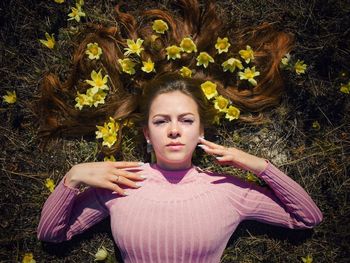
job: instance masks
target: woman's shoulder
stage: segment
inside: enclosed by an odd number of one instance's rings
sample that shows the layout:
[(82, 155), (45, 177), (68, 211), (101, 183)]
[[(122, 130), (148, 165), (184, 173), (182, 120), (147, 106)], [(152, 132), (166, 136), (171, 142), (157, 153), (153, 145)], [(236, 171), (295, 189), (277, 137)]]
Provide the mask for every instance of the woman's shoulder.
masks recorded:
[(213, 171), (197, 167), (197, 170), (199, 174), (211, 183), (214, 184), (219, 184), (225, 187), (232, 187), (247, 188), (251, 188), (254, 184), (241, 177), (239, 177), (238, 172), (236, 176), (234, 173), (230, 174), (229, 173)]

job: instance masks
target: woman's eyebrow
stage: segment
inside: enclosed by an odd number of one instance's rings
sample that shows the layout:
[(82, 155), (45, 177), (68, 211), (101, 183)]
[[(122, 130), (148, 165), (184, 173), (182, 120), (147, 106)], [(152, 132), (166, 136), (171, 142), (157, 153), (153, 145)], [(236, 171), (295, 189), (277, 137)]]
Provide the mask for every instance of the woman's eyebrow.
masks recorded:
[[(168, 117), (171, 115), (167, 114), (157, 114), (153, 116), (153, 118), (156, 117)], [(196, 116), (192, 113), (190, 112), (186, 113), (183, 113), (177, 116), (182, 117), (188, 115)]]

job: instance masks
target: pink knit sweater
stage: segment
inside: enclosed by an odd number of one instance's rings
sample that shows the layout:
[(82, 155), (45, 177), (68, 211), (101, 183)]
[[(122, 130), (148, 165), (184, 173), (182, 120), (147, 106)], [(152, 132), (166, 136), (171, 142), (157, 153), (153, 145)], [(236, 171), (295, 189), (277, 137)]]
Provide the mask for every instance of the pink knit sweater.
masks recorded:
[(320, 223), (323, 217), (322, 213), (302, 187), (268, 161), (265, 170), (258, 176), (268, 184), (269, 188), (256, 185), (231, 176), (202, 171), (194, 166), (189, 169), (176, 171), (166, 171), (161, 169), (155, 164), (146, 164), (139, 168), (137, 172), (148, 176), (141, 188), (135, 189), (124, 187), (129, 191), (129, 196), (121, 196), (105, 189), (89, 188), (81, 193), (76, 189), (65, 186), (63, 178), (44, 204), (38, 229), (38, 239), (53, 242), (60, 242), (68, 240), (110, 215), (111, 219), (111, 228), (114, 239), (120, 250), (125, 263), (138, 262), (179, 263), (184, 262), (188, 263), (193, 262), (218, 263), (230, 237), (241, 221), (248, 219), (289, 228), (311, 228)]

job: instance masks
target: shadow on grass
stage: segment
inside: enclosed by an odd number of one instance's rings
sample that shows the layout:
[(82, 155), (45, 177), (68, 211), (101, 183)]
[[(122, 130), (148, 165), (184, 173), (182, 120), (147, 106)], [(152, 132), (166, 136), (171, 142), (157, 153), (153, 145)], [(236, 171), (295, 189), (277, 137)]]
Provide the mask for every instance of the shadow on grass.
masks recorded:
[[(123, 262), (120, 250), (115, 243), (111, 232), (110, 225), (110, 218), (108, 217), (97, 224), (88, 229), (81, 234), (74, 236), (71, 240), (64, 242), (60, 243), (56, 243), (42, 242), (42, 247), (43, 251), (44, 251), (50, 255), (55, 256), (60, 259), (66, 258), (66, 257), (70, 256), (72, 251), (77, 248), (81, 246), (81, 242), (85, 240), (89, 240), (93, 238), (97, 233), (107, 234), (109, 238), (113, 241), (114, 249), (115, 254), (117, 262)], [(95, 251), (89, 251), (94, 254), (97, 250)]]
[(247, 220), (240, 223), (236, 230), (231, 236), (228, 242), (227, 247), (231, 246), (236, 242), (239, 237), (249, 236), (249, 232), (253, 236), (259, 237), (265, 235), (269, 238), (283, 241), (287, 241), (293, 245), (299, 245), (305, 242), (306, 240), (311, 238), (313, 233), (313, 229), (291, 229), (278, 226), (272, 225), (267, 224), (256, 221)]

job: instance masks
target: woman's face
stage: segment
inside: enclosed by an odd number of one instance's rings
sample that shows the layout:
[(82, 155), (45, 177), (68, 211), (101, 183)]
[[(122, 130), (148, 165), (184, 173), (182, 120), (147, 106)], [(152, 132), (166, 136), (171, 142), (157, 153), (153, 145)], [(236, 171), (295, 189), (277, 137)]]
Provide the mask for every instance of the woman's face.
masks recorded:
[(195, 101), (190, 97), (179, 91), (175, 91), (158, 95), (151, 104), (148, 121), (148, 127), (144, 127), (144, 134), (153, 146), (157, 159), (157, 163), (161, 168), (170, 170), (185, 169), (190, 167), (191, 165), (192, 154), (198, 142), (199, 136), (203, 136), (203, 129), (200, 123), (200, 117), (198, 111), (198, 107)]

